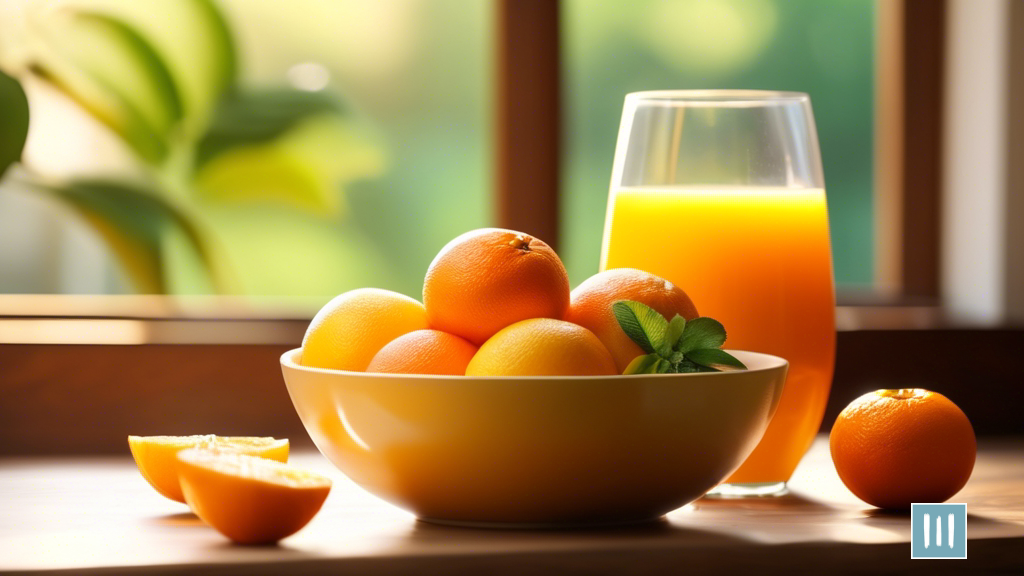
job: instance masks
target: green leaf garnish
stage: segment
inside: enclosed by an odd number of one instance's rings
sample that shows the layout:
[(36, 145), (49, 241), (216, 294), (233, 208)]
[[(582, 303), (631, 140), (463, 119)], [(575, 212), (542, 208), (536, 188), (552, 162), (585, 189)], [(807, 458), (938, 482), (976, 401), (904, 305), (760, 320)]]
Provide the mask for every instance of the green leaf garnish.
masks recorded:
[(666, 355), (671, 354), (674, 349), (675, 344), (679, 342), (685, 330), (687, 323), (686, 319), (677, 314), (670, 320), (665, 339), (667, 348), (664, 352)]
[(692, 350), (685, 355), (690, 361), (708, 368), (715, 368), (720, 370), (719, 366), (725, 366), (733, 368), (745, 368), (745, 366), (735, 357), (720, 349), (714, 348)]
[(669, 322), (661, 314), (640, 302), (624, 300), (612, 303), (612, 310), (621, 328), (647, 354), (635, 358), (625, 369), (624, 374), (677, 373), (716, 372), (725, 369), (746, 369), (745, 364), (720, 348), (726, 340), (726, 331), (720, 322), (708, 317), (700, 317), (688, 321), (679, 315), (674, 316)]
[(656, 355), (652, 354), (648, 354), (635, 357), (624, 371), (624, 374), (638, 374), (655, 373), (660, 358)]
[(612, 303), (612, 310), (619, 324), (629, 337), (648, 354), (656, 353), (665, 347), (665, 337), (669, 327), (669, 323), (661, 314), (649, 307), (639, 302), (622, 300)]
[(726, 340), (726, 331), (721, 323), (709, 317), (699, 317), (688, 322), (684, 334), (678, 339), (673, 348), (684, 353), (698, 349), (720, 348)]
[(692, 373), (705, 371), (702, 367), (688, 360), (684, 360), (684, 361), (678, 364), (676, 368), (676, 373)]

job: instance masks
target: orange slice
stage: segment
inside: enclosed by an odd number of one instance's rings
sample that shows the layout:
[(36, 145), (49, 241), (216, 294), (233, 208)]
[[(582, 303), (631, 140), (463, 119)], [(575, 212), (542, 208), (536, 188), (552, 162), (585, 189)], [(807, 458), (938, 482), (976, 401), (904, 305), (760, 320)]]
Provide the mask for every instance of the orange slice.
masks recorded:
[(197, 449), (190, 449), (178, 453), (181, 484), (186, 500), (196, 515), (230, 539), (241, 544), (266, 544), (275, 542), (296, 532), (305, 526), (320, 509), (330, 490), (332, 484), (330, 479), (314, 472), (300, 469), (268, 459), (239, 454)]
[(269, 437), (224, 437), (212, 435), (196, 435), (192, 436), (129, 436), (128, 441), (134, 459), (142, 475), (154, 489), (167, 498), (184, 503), (186, 502), (179, 484), (177, 453), (190, 448), (203, 448), (259, 456), (282, 462), (287, 462), (289, 451), (289, 441), (285, 439), (277, 439)]

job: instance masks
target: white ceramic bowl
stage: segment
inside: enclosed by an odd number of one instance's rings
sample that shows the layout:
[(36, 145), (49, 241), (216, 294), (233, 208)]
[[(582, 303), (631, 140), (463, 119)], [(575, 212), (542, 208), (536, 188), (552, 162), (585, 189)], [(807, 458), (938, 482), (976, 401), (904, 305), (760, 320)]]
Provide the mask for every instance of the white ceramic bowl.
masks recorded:
[(651, 520), (695, 500), (729, 476), (755, 448), (776, 409), (789, 365), (784, 359), (760, 353), (730, 351), (750, 369), (730, 372), (589, 377), (491, 377), (485, 378), (361, 373), (299, 366), (300, 348), (281, 356), (283, 375), (297, 412), (320, 451), (354, 482), (376, 495), (429, 521), (491, 525), (542, 526), (624, 523)]

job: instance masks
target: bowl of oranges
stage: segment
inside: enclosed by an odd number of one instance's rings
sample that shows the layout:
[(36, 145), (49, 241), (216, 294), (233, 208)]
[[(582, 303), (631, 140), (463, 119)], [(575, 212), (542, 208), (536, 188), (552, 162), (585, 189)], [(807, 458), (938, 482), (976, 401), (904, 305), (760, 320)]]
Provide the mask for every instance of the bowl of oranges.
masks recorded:
[(490, 228), (464, 233), (445, 246), (427, 269), (422, 303), (405, 295), (373, 288), (349, 291), (330, 301), (312, 320), (301, 347), (281, 357), (283, 375), (296, 411), (319, 450), (357, 485), (424, 520), (452, 524), (529, 527), (613, 524), (650, 521), (698, 498), (731, 474), (757, 445), (778, 405), (788, 365), (784, 359), (754, 352), (723, 350), (725, 331), (715, 320), (699, 316), (695, 305), (680, 287), (638, 269), (604, 270), (571, 290), (564, 266), (548, 244), (521, 232)]

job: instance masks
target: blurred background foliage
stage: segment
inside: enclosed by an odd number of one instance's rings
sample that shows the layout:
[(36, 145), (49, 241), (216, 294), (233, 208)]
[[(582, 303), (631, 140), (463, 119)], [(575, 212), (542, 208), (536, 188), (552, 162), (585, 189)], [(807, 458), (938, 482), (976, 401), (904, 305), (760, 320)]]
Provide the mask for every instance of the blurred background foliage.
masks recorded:
[[(427, 261), (455, 230), (486, 225), (489, 206), (486, 191), (488, 123), (483, 105), (487, 83), (484, 21), (490, 16), (485, 3), (469, 6), (462, 2), (297, 2), (166, 0), (141, 3), (107, 0), (24, 3), (16, 18), (25, 23), (17, 41), (0, 42), (0, 64), (24, 82), (32, 104), (33, 128), (23, 166), (0, 196), (20, 196), (8, 205), (37, 208), (38, 201), (26, 199), (28, 187), (61, 201), (57, 224), (71, 229), (82, 226), (68, 219), (69, 207), (89, 228), (62, 241), (60, 249), (102, 263), (88, 237), (104, 239), (99, 251), (116, 255), (115, 266), (100, 278), (59, 256), (55, 266), (69, 271), (62, 280), (45, 273), (33, 285), (4, 261), (4, 291), (225, 293), (321, 297), (358, 285), (377, 284), (416, 294)], [(29, 260), (24, 269), (40, 264), (20, 251), (8, 260)], [(450, 38), (445, 35), (461, 27), (475, 32)], [(92, 123), (117, 136), (110, 143)], [(53, 127), (57, 114), (67, 123)], [(416, 266), (414, 276), (401, 272)]]
[[(418, 295), (426, 266), (445, 241), (468, 229), (493, 224), (491, 190), (491, 109), (493, 12), (491, 0), (148, 0), (7, 0), (0, 4), (0, 67), (24, 84), (34, 115), (22, 166), (14, 168), (0, 191), (0, 292), (169, 292), (324, 298), (356, 286), (373, 285)], [(563, 1), (565, 138), (562, 254), (574, 284), (596, 271), (614, 146), (623, 97), (628, 91), (676, 88), (759, 88), (810, 92), (818, 122), (829, 198), (837, 281), (846, 287), (872, 283), (872, 135), (874, 0), (640, 0), (625, 2)]]

